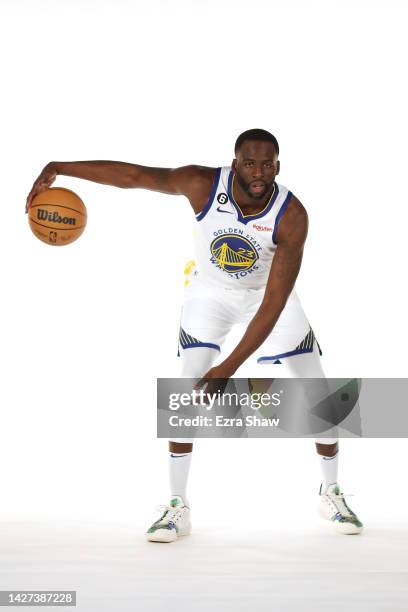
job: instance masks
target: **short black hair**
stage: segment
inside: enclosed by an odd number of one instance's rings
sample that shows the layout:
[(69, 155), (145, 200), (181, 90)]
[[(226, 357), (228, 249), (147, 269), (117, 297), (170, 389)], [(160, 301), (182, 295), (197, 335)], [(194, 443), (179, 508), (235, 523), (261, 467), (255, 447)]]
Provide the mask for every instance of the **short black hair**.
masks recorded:
[(235, 145), (234, 150), (236, 154), (244, 141), (249, 140), (267, 141), (273, 144), (278, 155), (279, 155), (279, 145), (277, 140), (275, 136), (269, 132), (263, 129), (250, 129), (240, 134), (237, 139)]

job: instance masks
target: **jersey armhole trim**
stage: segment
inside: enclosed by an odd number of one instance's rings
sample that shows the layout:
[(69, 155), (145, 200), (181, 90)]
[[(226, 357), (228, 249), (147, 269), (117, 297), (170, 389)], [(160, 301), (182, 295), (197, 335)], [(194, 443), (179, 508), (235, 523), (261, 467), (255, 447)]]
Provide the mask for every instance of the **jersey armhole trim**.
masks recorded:
[(201, 221), (206, 215), (210, 209), (214, 199), (215, 193), (216, 193), (222, 168), (218, 167), (214, 178), (211, 190), (208, 200), (201, 212), (196, 214), (196, 220)]
[(280, 221), (287, 207), (292, 196), (293, 195), (291, 191), (288, 191), (288, 193), (279, 211), (275, 220), (274, 228), (272, 236), (272, 240), (275, 245), (277, 245), (276, 238), (276, 234), (278, 227)]

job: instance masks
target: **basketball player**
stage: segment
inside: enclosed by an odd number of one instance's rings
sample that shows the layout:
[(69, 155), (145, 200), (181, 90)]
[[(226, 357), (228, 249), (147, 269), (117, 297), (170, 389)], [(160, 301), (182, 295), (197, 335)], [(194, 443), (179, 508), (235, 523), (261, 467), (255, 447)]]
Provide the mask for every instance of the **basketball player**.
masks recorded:
[[(123, 162), (105, 161), (51, 162), (45, 167), (36, 181), (27, 199), (27, 211), (34, 196), (52, 184), (57, 175), (71, 176), (123, 188), (141, 188), (174, 195), (185, 195), (195, 212), (197, 268), (192, 262), (186, 271), (189, 275), (182, 312), (179, 344), (182, 361), (182, 376), (207, 380), (229, 378), (253, 354), (261, 364), (282, 362), (293, 377), (324, 378), (318, 345), (295, 291), (294, 286), (301, 264), (308, 226), (308, 218), (305, 208), (295, 195), (275, 180), (280, 168), (278, 142), (272, 134), (262, 129), (251, 129), (241, 134), (235, 142), (235, 157), (230, 166), (215, 168), (191, 165), (173, 169), (148, 167)], [(192, 440), (178, 439), (169, 442), (171, 500), (159, 520), (152, 525), (146, 535), (149, 541), (170, 542), (191, 532), (190, 511), (186, 488), (193, 446)], [(338, 439), (323, 438), (315, 440), (321, 467), (320, 505), (322, 517), (329, 520), (334, 529), (343, 534), (359, 534), (362, 530), (362, 524), (346, 503), (337, 482), (338, 462)], [(213, 364), (231, 327), (237, 323), (245, 323), (246, 332), (234, 350), (217, 367)]]

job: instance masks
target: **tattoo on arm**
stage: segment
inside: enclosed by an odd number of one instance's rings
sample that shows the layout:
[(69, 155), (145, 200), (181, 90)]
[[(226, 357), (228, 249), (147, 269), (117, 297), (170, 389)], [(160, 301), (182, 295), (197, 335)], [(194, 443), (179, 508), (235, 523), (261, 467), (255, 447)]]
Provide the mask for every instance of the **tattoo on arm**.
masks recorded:
[(273, 263), (274, 265), (277, 277), (282, 280), (291, 278), (298, 273), (302, 258), (303, 250), (299, 251), (299, 249), (288, 246), (284, 249), (284, 252), (278, 249), (275, 255)]

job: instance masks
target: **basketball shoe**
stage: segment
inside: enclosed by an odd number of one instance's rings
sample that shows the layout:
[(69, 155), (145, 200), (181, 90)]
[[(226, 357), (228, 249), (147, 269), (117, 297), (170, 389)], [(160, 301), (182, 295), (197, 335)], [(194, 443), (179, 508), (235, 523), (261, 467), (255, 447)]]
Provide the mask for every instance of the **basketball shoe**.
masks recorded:
[(322, 485), (320, 488), (320, 514), (323, 519), (330, 521), (335, 530), (343, 534), (359, 534), (363, 529), (363, 525), (353, 511), (349, 507), (345, 501), (343, 493), (341, 493), (338, 484), (334, 483), (328, 487), (326, 494), (321, 493)]
[(174, 496), (171, 500), (169, 505), (160, 507), (163, 511), (162, 516), (157, 520), (153, 524), (147, 531), (146, 535), (147, 541), (158, 542), (163, 542), (167, 543), (175, 541), (179, 537), (191, 534), (190, 509), (184, 503), (183, 499), (179, 496)]

